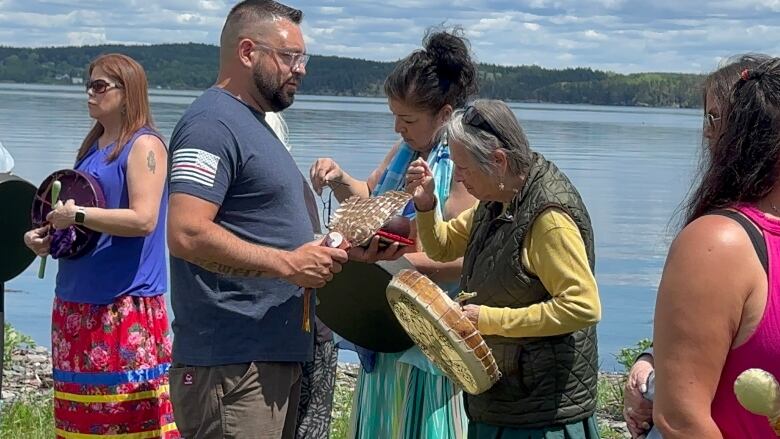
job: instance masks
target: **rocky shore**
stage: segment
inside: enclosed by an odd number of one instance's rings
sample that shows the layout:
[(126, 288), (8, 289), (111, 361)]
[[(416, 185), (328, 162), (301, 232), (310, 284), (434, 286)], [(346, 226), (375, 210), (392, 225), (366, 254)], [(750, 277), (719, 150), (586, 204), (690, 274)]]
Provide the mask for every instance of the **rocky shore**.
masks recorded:
[[(18, 399), (38, 398), (50, 395), (53, 387), (51, 358), (48, 349), (41, 347), (26, 349), (15, 349), (12, 353), (11, 362), (4, 365), (2, 395), (3, 404), (9, 404)], [(602, 407), (599, 411), (598, 416), (600, 425), (609, 427), (615, 434), (608, 439), (629, 437), (625, 425), (619, 415), (620, 407)], [(351, 393), (355, 386), (358, 374), (358, 365), (340, 362), (338, 369), (336, 386), (338, 391)], [(600, 383), (608, 388), (615, 389), (619, 384), (623, 376), (615, 374), (601, 374)], [(334, 418), (342, 414), (336, 412), (349, 408), (334, 404)]]
[(41, 346), (29, 349), (15, 349), (12, 353), (10, 363), (3, 363), (2, 401), (6, 404), (11, 402), (18, 398), (32, 397), (50, 393), (53, 386), (51, 357), (47, 349)]

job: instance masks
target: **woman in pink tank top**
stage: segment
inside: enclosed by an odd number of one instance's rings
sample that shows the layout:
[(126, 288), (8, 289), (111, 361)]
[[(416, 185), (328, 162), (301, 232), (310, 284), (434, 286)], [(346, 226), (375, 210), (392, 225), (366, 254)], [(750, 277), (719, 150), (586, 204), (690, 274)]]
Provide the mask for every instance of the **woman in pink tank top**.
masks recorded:
[[(750, 439), (776, 438), (767, 418), (751, 414), (737, 402), (732, 385), (739, 374), (748, 368), (760, 368), (780, 377), (780, 275), (775, 268), (780, 260), (780, 109), (780, 59), (774, 58), (754, 69), (744, 70), (721, 109), (720, 122), (706, 151), (700, 180), (687, 206), (686, 225), (672, 244), (659, 289), (655, 316), (654, 335), (656, 390), (653, 420), (665, 439), (745, 438)], [(710, 214), (722, 208), (730, 208), (749, 220), (744, 226), (728, 216)]]

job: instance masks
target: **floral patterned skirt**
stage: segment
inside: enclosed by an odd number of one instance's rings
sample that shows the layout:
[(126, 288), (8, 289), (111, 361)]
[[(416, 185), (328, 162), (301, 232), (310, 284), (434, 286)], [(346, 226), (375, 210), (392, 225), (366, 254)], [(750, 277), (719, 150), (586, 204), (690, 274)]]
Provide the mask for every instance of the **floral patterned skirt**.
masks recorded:
[(173, 419), (173, 413), (169, 395), (168, 375), (171, 359), (171, 342), (164, 296), (151, 297), (122, 296), (110, 305), (98, 305), (68, 302), (55, 298), (52, 316), (52, 343), (54, 390), (54, 414), (57, 439), (88, 439), (110, 436), (117, 439), (174, 439), (180, 437)]

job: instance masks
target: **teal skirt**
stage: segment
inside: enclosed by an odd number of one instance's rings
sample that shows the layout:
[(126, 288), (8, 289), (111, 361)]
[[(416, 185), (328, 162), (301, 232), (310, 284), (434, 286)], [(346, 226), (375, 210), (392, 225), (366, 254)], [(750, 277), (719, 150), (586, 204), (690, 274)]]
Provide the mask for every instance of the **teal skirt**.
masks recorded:
[(470, 422), (468, 428), (468, 439), (599, 439), (599, 432), (595, 414), (593, 416), (582, 421), (574, 423), (549, 427), (535, 428), (518, 428), (504, 427), (480, 423)]
[(437, 375), (400, 361), (402, 353), (395, 354), (377, 353), (374, 371), (366, 374), (361, 368), (353, 399), (349, 430), (346, 438), (353, 439), (462, 439), (466, 437), (467, 421), (463, 404), (463, 393), (445, 376)]

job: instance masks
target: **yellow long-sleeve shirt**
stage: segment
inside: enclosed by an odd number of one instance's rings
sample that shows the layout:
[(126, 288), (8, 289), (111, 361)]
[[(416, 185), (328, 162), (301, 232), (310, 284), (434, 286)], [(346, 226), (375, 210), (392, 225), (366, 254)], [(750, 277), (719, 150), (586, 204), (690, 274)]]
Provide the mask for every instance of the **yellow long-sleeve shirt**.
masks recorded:
[[(483, 334), (510, 337), (527, 337), (550, 336), (569, 333), (597, 323), (602, 315), (597, 286), (593, 273), (589, 266), (585, 246), (578, 228), (570, 216), (560, 209), (550, 208), (539, 215), (525, 238), (521, 252), (522, 264), (527, 271), (537, 276), (552, 297), (547, 301), (520, 308), (510, 308), (480, 307), (478, 330)], [(453, 260), (464, 255), (472, 227), (476, 205), (448, 222), (442, 221), (435, 209), (428, 212), (418, 212), (416, 217), (418, 237), (430, 259), (441, 261)]]

